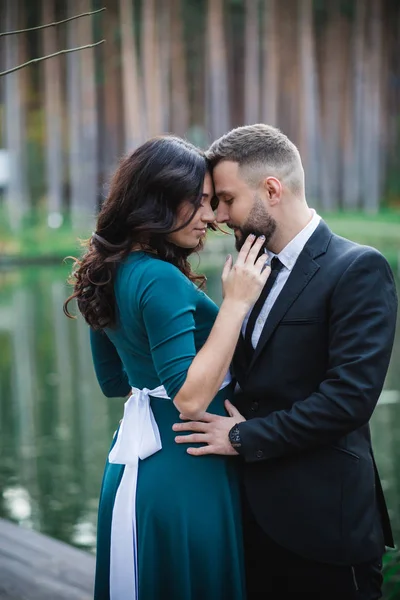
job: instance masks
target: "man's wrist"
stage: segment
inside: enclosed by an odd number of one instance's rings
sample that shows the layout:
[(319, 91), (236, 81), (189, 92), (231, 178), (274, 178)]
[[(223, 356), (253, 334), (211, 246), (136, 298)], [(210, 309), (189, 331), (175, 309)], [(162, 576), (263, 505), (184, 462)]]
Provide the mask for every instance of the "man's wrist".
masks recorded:
[(229, 441), (232, 447), (239, 453), (242, 446), (241, 438), (239, 429), (238, 424), (235, 424), (231, 429), (228, 434)]

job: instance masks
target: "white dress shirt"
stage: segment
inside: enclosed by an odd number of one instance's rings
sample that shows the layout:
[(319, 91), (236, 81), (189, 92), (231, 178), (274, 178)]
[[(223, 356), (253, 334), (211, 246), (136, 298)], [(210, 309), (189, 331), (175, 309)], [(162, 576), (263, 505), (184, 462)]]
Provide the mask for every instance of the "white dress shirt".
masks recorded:
[[(273, 306), (284, 286), (297, 260), (305, 245), (320, 223), (321, 218), (314, 209), (311, 209), (312, 217), (310, 221), (286, 246), (277, 256), (269, 251), (266, 252), (268, 256), (267, 264), (269, 264), (274, 256), (278, 257), (283, 266), (279, 272), (271, 290), (267, 297), (263, 307), (256, 321), (252, 335), (252, 344), (255, 349), (257, 345), (267, 318)], [(251, 311), (251, 309), (243, 321), (242, 330), (244, 336), (246, 328)]]

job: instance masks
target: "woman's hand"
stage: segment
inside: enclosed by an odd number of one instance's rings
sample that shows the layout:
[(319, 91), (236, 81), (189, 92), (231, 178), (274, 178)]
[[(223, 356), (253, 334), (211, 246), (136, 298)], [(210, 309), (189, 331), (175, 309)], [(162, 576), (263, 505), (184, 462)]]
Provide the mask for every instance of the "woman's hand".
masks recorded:
[(263, 236), (256, 239), (254, 235), (249, 235), (239, 253), (235, 264), (232, 267), (232, 257), (229, 256), (224, 266), (222, 274), (223, 295), (224, 301), (234, 301), (245, 308), (247, 313), (257, 300), (269, 276), (271, 270), (269, 266), (265, 266), (267, 257), (264, 254), (257, 259), (259, 253), (265, 240)]
[(221, 385), (224, 377), (229, 368), (246, 314), (258, 298), (270, 273), (270, 267), (265, 267), (266, 255), (257, 258), (266, 239), (260, 238), (256, 240), (254, 236), (249, 236), (242, 248), (234, 266), (231, 257), (227, 260), (223, 270), (222, 277), (225, 297), (207, 340), (194, 358), (188, 370), (186, 380), (175, 397), (174, 404), (180, 412), (190, 419), (201, 420), (205, 418), (204, 414)]

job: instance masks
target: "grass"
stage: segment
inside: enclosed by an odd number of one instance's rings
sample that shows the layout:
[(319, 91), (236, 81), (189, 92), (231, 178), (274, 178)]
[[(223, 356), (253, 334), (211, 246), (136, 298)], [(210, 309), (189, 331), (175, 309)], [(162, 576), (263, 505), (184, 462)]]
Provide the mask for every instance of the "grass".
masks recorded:
[[(52, 229), (48, 227), (45, 214), (36, 212), (27, 216), (21, 229), (18, 233), (13, 233), (8, 225), (5, 214), (0, 212), (0, 259), (3, 263), (8, 262), (40, 262), (46, 260), (58, 261), (69, 255), (79, 256), (82, 250), (78, 239), (90, 237), (90, 226), (86, 229), (82, 227), (80, 231), (73, 229), (69, 220), (65, 219), (63, 225), (57, 229)], [(377, 247), (389, 257), (397, 259), (400, 248), (400, 211), (386, 210), (375, 215), (339, 212), (322, 215), (335, 233), (354, 240), (360, 243)], [(233, 245), (232, 238), (210, 233), (207, 244), (208, 254), (212, 254), (219, 249), (222, 252), (229, 251)]]
[(386, 210), (374, 215), (370, 215), (361, 213), (335, 213), (322, 215), (331, 229), (337, 234), (350, 239), (361, 244), (372, 246), (378, 249), (385, 255), (391, 266), (398, 265), (400, 254), (400, 212)]
[(41, 213), (30, 214), (25, 220), (21, 229), (18, 233), (13, 232), (7, 224), (4, 213), (0, 213), (0, 259), (3, 263), (12, 262), (36, 262), (61, 260), (68, 255), (79, 256), (82, 251), (79, 239), (84, 239), (90, 236), (90, 230), (85, 231), (83, 227), (79, 232), (73, 229), (69, 220), (65, 219), (63, 224), (57, 229), (53, 229), (48, 226), (45, 215)]
[(383, 211), (377, 214), (371, 215), (360, 213), (340, 213), (322, 214), (323, 217), (335, 233), (355, 240), (361, 243), (371, 243), (371, 239), (381, 244), (395, 244), (398, 248), (400, 244), (400, 211)]

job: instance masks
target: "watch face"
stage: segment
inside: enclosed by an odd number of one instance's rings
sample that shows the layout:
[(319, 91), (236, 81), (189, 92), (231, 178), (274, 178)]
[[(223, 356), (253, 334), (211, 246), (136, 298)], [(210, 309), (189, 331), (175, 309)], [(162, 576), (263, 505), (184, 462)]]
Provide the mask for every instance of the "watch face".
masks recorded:
[(230, 431), (229, 434), (229, 438), (230, 442), (233, 447), (240, 447), (241, 445), (240, 433), (238, 428), (236, 424)]

